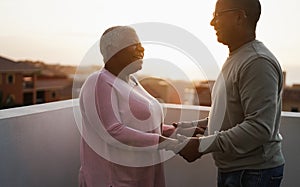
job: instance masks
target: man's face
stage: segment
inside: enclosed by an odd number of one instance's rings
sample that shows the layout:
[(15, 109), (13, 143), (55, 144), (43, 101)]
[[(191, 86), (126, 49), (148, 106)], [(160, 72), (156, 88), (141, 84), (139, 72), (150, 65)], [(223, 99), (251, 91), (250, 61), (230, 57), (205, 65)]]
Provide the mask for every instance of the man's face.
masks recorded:
[(215, 7), (215, 11), (213, 15), (214, 16), (210, 23), (214, 28), (216, 32), (218, 42), (222, 43), (225, 45), (230, 45), (234, 40), (236, 33), (237, 35), (235, 21), (236, 12), (240, 10), (231, 5), (225, 0), (218, 0)]

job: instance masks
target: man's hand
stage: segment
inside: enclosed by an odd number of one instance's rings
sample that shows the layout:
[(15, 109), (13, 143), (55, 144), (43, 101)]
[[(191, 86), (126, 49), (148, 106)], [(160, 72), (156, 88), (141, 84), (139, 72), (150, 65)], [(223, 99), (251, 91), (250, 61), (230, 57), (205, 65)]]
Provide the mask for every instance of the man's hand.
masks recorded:
[[(186, 139), (188, 139), (188, 142), (183, 149), (179, 152), (180, 156), (182, 156), (186, 161), (191, 162), (195, 161), (196, 160), (202, 156), (202, 153), (199, 153), (198, 148), (199, 150), (200, 140), (198, 137), (191, 137)], [(179, 134), (178, 136), (180, 136)]]
[(204, 134), (207, 127), (207, 121), (208, 123), (207, 117), (206, 119), (193, 121), (187, 121), (177, 122), (173, 122), (172, 124), (176, 129), (176, 134), (181, 134), (185, 136), (191, 137), (195, 137), (198, 135), (202, 135)]

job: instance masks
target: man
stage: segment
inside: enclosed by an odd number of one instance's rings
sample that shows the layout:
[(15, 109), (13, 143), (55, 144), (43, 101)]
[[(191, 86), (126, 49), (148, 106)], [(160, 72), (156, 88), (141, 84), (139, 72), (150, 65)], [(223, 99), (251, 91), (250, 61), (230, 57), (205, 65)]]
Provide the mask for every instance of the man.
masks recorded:
[(204, 154), (212, 152), (215, 163), (218, 168), (218, 186), (270, 186), (274, 187), (280, 185), (283, 174), (284, 160), (281, 149), (281, 144), (282, 138), (279, 132), (281, 109), (281, 95), (283, 83), (282, 70), (277, 60), (267, 48), (261, 42), (257, 41), (255, 32), (257, 23), (260, 17), (261, 9), (259, 0), (218, 0), (215, 7), (214, 16), (210, 23), (216, 31), (217, 41), (229, 47), (229, 56), (223, 66), (212, 92), (212, 105), (208, 120), (208, 136), (198, 137), (192, 137), (186, 146), (180, 153), (187, 161), (191, 162), (199, 158)]

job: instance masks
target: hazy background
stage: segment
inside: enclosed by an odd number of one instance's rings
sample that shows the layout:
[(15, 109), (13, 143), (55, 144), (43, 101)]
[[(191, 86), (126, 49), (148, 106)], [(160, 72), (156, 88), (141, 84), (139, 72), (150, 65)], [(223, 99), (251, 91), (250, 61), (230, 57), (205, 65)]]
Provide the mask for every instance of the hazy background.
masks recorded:
[[(69, 0), (1, 0), (0, 11), (0, 22), (1, 26), (0, 37), (0, 55), (15, 60), (39, 60), (47, 63), (71, 65), (79, 65), (86, 53), (95, 43), (106, 28), (116, 25), (124, 25), (133, 24), (141, 22), (161, 22), (176, 25), (188, 31), (199, 38), (208, 48), (211, 52), (219, 65), (221, 66), (227, 57), (228, 51), (227, 47), (217, 42), (214, 29), (209, 24), (214, 10), (215, 2), (210, 0), (204, 1), (182, 1), (166, 0), (162, 1), (156, 0), (142, 2), (135, 0), (124, 1), (110, 0), (105, 1), (101, 0), (87, 0), (83, 1)], [(300, 13), (298, 9), (300, 2), (296, 0), (261, 0), (262, 8), (261, 20), (259, 22), (257, 32), (257, 39), (263, 41), (272, 51), (279, 60), (284, 70), (287, 70), (287, 84), (300, 83), (300, 66), (299, 59), (300, 27), (299, 23), (300, 17)], [(157, 67), (146, 65), (147, 73), (155, 73)], [(165, 59), (179, 64), (186, 63), (181, 60)], [(196, 79), (200, 76), (191, 70), (190, 75)], [(146, 46), (146, 57), (148, 52), (155, 49)], [(157, 50), (159, 54), (162, 50)], [(190, 71), (187, 66), (187, 71)]]

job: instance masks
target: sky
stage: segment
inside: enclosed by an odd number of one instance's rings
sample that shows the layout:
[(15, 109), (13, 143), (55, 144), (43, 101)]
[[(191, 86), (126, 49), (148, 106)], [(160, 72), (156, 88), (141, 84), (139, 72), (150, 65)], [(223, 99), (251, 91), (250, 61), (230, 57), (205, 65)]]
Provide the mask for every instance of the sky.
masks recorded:
[[(214, 10), (215, 2), (210, 0), (202, 1), (153, 0), (149, 1), (127, 0), (129, 1), (115, 0), (86, 0), (82, 1), (72, 0), (1, 0), (0, 7), (0, 22), (1, 26), (0, 37), (0, 55), (15, 60), (38, 60), (52, 64), (79, 65), (84, 57), (95, 44), (105, 29), (115, 25), (128, 25), (147, 22), (157, 22), (169, 24), (182, 28), (198, 38), (206, 46), (213, 56), (219, 66), (222, 66), (228, 54), (228, 48), (217, 42), (215, 32), (209, 24)], [(275, 54), (282, 66), (287, 72), (288, 83), (300, 83), (300, 76), (297, 72), (300, 67), (299, 47), (300, 41), (300, 13), (297, 9), (300, 5), (300, 1), (294, 0), (261, 0), (262, 8), (262, 14), (257, 29), (257, 39), (261, 41)], [(173, 62), (178, 64), (188, 60), (175, 50), (176, 55), (168, 55), (171, 56), (178, 56), (178, 62)], [(151, 51), (155, 51), (155, 47), (146, 44), (145, 58)], [(191, 73), (187, 73), (197, 78), (198, 74), (192, 71), (193, 67), (189, 66)], [(164, 61), (176, 61), (173, 57)], [(151, 69), (150, 65), (142, 69)], [(151, 57), (156, 56), (152, 52)], [(153, 65), (152, 69), (158, 69)], [(167, 51), (171, 49), (164, 49)]]

